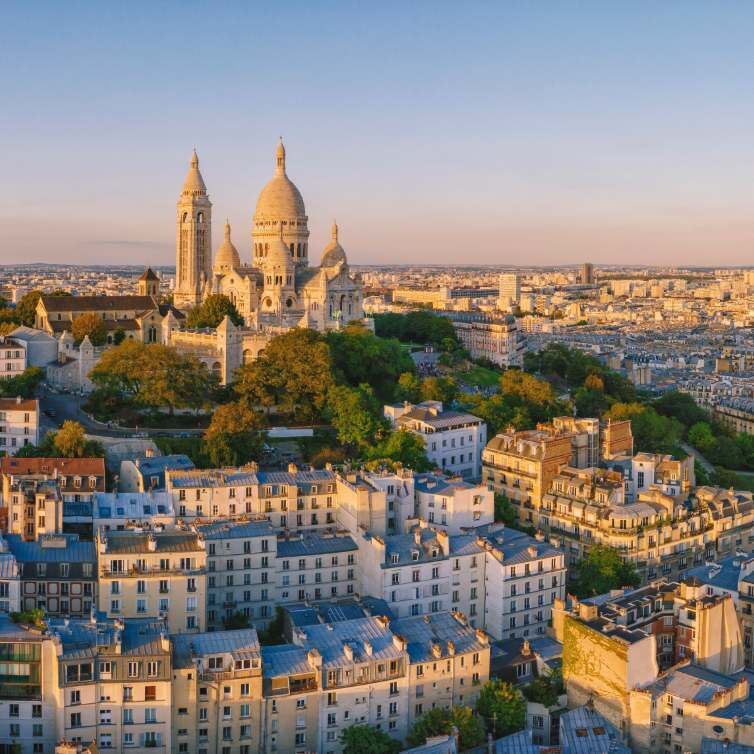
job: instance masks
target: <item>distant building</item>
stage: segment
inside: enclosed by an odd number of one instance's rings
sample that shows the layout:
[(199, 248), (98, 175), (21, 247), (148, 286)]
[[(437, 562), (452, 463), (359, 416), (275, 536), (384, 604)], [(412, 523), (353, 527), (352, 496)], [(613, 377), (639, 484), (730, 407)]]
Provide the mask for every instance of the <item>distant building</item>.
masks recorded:
[(479, 312), (449, 312), (444, 314), (451, 320), (459, 340), (474, 359), (485, 359), (501, 367), (521, 367), (526, 346), (525, 340), (519, 329), (517, 319), (511, 315), (496, 315)]
[(594, 268), (592, 263), (583, 263), (580, 268), (579, 281), (581, 284), (590, 285), (594, 283)]
[(511, 273), (502, 273), (499, 277), (498, 308), (503, 311), (509, 311), (518, 306), (521, 296), (521, 275), (516, 271)]
[(421, 437), (425, 445), (428, 459), (440, 469), (468, 478), (479, 478), (481, 474), (481, 454), (486, 442), (486, 423), (481, 419), (469, 413), (443, 409), (443, 404), (439, 401), (425, 401), (415, 405), (408, 403), (384, 406), (384, 416), (390, 420), (394, 427), (408, 430)]

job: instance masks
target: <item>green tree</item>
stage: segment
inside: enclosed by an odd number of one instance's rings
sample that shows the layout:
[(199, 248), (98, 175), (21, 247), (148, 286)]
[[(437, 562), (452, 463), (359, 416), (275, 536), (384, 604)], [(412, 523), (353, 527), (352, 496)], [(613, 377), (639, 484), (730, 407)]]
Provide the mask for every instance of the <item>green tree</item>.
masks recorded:
[(265, 645), (272, 645), (285, 643), (285, 614), (283, 610), (280, 606), (276, 606), (275, 611), (275, 617), (271, 620), (266, 629), (260, 630), (258, 634), (260, 644)]
[(518, 369), (508, 369), (500, 378), (501, 393), (518, 397), (527, 402), (536, 406), (542, 406), (555, 403), (555, 395), (550, 384)]
[(465, 750), (478, 745), (484, 740), (485, 732), (483, 724), (470, 707), (464, 706), (454, 706), (450, 709), (437, 707), (431, 709), (418, 718), (409, 732), (406, 741), (409, 746), (420, 746), (433, 736), (450, 735), (454, 726), (459, 730), (459, 750)]
[(445, 407), (455, 400), (458, 394), (458, 387), (454, 379), (447, 377), (427, 377), (421, 381), (421, 396), (422, 400), (442, 401)]
[(497, 680), (490, 680), (482, 687), (476, 703), (476, 711), (484, 720), (486, 729), (496, 737), (505, 736), (523, 729), (526, 721), (526, 702), (520, 691), (508, 682)]
[(514, 506), (508, 497), (500, 493), (495, 493), (494, 498), (494, 518), (496, 522), (501, 522), (510, 527), (517, 528), (518, 522), (518, 514)]
[(13, 397), (20, 396), (24, 398), (32, 398), (35, 394), (37, 388), (44, 378), (44, 370), (38, 367), (28, 367), (20, 374), (0, 381), (0, 396), (7, 397)]
[(107, 336), (107, 329), (105, 323), (102, 318), (93, 312), (86, 312), (74, 318), (71, 325), (72, 334), (77, 344), (81, 343), (87, 335), (93, 346), (101, 346), (106, 342)]
[(375, 466), (383, 462), (390, 464), (399, 464), (418, 472), (429, 471), (432, 467), (427, 457), (424, 443), (419, 436), (405, 429), (400, 429), (391, 433), (383, 440), (367, 451), (367, 458), (374, 462), (370, 465)]
[(171, 415), (176, 408), (198, 408), (207, 403), (209, 395), (216, 384), (216, 379), (201, 361), (192, 355), (179, 353), (175, 348), (158, 344), (147, 345), (131, 340), (127, 340), (119, 345), (107, 350), (89, 375), (90, 379), (103, 394), (153, 410), (167, 407)]
[(709, 422), (709, 416), (707, 412), (698, 405), (690, 395), (676, 391), (669, 391), (656, 400), (653, 405), (655, 409), (659, 414), (676, 419), (688, 428), (700, 422)]
[(558, 704), (559, 696), (565, 693), (561, 672), (555, 669), (550, 675), (540, 675), (522, 689), (524, 695), (528, 701), (540, 703), (547, 707), (553, 707)]
[(589, 548), (585, 557), (579, 562), (576, 575), (571, 585), (571, 591), (581, 599), (606, 593), (614, 589), (638, 586), (640, 582), (640, 577), (633, 565), (624, 561), (620, 556), (618, 551), (610, 546), (598, 544)]
[(692, 425), (689, 429), (687, 435), (689, 443), (699, 450), (703, 454), (713, 449), (717, 442), (710, 426), (706, 421), (701, 421)]
[(119, 327), (114, 330), (112, 340), (114, 345), (119, 345), (125, 340), (126, 336), (126, 331), (121, 327)]
[(342, 754), (398, 754), (402, 748), (400, 742), (393, 739), (384, 731), (367, 724), (350, 726), (342, 731), (340, 735), (340, 741), (342, 745)]
[(430, 343), (438, 350), (446, 351), (450, 350), (450, 340), (456, 349), (460, 349), (460, 343), (452, 323), (448, 318), (434, 313), (425, 309), (421, 309), (404, 314), (391, 313), (374, 315), (374, 319), (376, 335), (383, 338), (395, 338), (401, 341), (421, 344)]
[(84, 457), (87, 443), (83, 426), (78, 422), (70, 420), (66, 420), (58, 431), (54, 434), (54, 446), (60, 456), (70, 458), (79, 458)]
[(577, 389), (574, 393), (573, 397), (578, 417), (600, 417), (609, 405), (607, 398), (602, 390), (594, 389), (590, 389), (583, 387)]
[(397, 395), (399, 378), (402, 373), (414, 371), (414, 364), (410, 357), (396, 340), (388, 340), (378, 337), (362, 326), (352, 325), (341, 331), (328, 333), (327, 339), (330, 349), (335, 379), (339, 383), (355, 387), (364, 384), (369, 384), (380, 401), (387, 402), (395, 400)]
[(20, 323), (27, 326), (32, 327), (35, 325), (37, 304), (42, 294), (42, 290), (32, 290), (25, 294), (19, 301), (15, 309), (15, 313)]
[(223, 625), (225, 630), (232, 630), (245, 629), (249, 628), (249, 618), (240, 611), (236, 611), (228, 617), (223, 618)]
[(265, 436), (263, 430), (264, 422), (262, 416), (241, 401), (222, 405), (215, 410), (210, 424), (204, 436), (204, 449), (212, 465), (217, 467), (240, 466), (259, 458), (263, 448)]
[(379, 405), (370, 386), (365, 384), (355, 388), (342, 385), (332, 387), (327, 397), (327, 414), (331, 423), (337, 432), (338, 441), (344, 444), (363, 449), (372, 443), (382, 424), (379, 418)]
[(656, 453), (672, 453), (676, 448), (681, 436), (683, 428), (678, 420), (658, 414), (652, 407), (637, 402), (627, 403), (617, 402), (604, 414), (605, 418), (616, 420), (631, 420), (635, 450)]
[(603, 379), (598, 374), (594, 373), (590, 373), (586, 378), (584, 382), (584, 387), (588, 390), (592, 390), (597, 391), (604, 392), (605, 386)]
[(308, 422), (319, 421), (326, 404), (327, 396), (333, 384), (332, 365), (329, 346), (321, 334), (309, 329), (294, 329), (281, 335), (275, 336), (256, 360), (246, 364), (237, 371), (234, 386), (238, 395), (250, 405), (270, 409), (274, 407), (281, 413)]
[(396, 395), (397, 400), (406, 401), (411, 403), (415, 403), (421, 400), (421, 395), (422, 381), (415, 373), (407, 371), (402, 373), (399, 377)]
[(231, 322), (237, 326), (243, 325), (243, 318), (231, 300), (224, 294), (211, 294), (203, 302), (189, 312), (186, 321), (186, 326), (193, 329), (216, 328), (223, 320), (226, 315), (230, 317)]

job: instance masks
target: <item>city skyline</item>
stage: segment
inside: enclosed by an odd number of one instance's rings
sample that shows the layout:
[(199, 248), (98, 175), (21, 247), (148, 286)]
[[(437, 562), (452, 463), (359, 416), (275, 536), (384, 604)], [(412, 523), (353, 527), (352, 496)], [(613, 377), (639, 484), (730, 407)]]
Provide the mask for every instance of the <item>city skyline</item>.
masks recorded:
[[(174, 207), (192, 148), (197, 147), (216, 218), (229, 217), (243, 262), (251, 260), (250, 231), (255, 197), (268, 178), (278, 135), (285, 137), (291, 176), (306, 197), (315, 259), (328, 240), (331, 221), (337, 218), (344, 247), (354, 265), (383, 263), (574, 264), (586, 258), (597, 264), (741, 265), (749, 262), (754, 232), (751, 194), (754, 108), (740, 96), (752, 70), (746, 51), (752, 11), (729, 7), (723, 15), (704, 3), (671, 3), (641, 14), (634, 7), (554, 6), (542, 14), (520, 7), (479, 4), (468, 10), (444, 4), (358, 8), (336, 3), (314, 11), (296, 2), (274, 9), (232, 3), (217, 9), (169, 4), (140, 15), (125, 10), (39, 4), (32, 8), (10, 4), (0, 36), (6, 117), (0, 121), (0, 136), (6, 148), (2, 189), (3, 263), (33, 262), (174, 264)], [(215, 222), (212, 250), (222, 243), (222, 222)]]

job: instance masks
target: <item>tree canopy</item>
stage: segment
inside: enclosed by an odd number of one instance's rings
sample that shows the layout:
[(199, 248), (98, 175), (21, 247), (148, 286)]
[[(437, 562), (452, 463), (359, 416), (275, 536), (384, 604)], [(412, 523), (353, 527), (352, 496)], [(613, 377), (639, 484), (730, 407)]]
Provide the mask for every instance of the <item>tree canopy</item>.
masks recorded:
[(409, 312), (405, 314), (393, 313), (378, 314), (374, 315), (375, 334), (384, 338), (395, 338), (403, 342), (408, 342), (420, 344), (430, 343), (438, 350), (447, 351), (461, 346), (452, 323), (448, 318), (424, 309)]
[(370, 385), (364, 384), (356, 388), (352, 388), (344, 385), (338, 385), (331, 388), (327, 398), (327, 415), (337, 434), (338, 439), (342, 444), (363, 450), (372, 444), (383, 424), (379, 419), (379, 404)]
[(100, 346), (106, 343), (107, 337), (107, 330), (106, 325), (102, 318), (93, 312), (84, 312), (73, 319), (71, 326), (72, 334), (76, 343), (79, 344), (88, 336), (93, 346)]
[(490, 680), (481, 688), (476, 705), (476, 710), (484, 721), (486, 729), (496, 737), (505, 736), (523, 729), (526, 721), (526, 702), (520, 691), (511, 684), (501, 680)]
[(89, 375), (90, 380), (105, 394), (116, 395), (122, 400), (130, 401), (139, 406), (155, 409), (167, 407), (171, 413), (177, 408), (199, 408), (207, 402), (209, 393), (216, 383), (216, 378), (209, 372), (204, 364), (192, 355), (180, 353), (173, 347), (157, 344), (145, 344), (132, 340), (127, 340), (119, 345), (107, 350)]
[(268, 345), (255, 361), (245, 364), (236, 372), (234, 387), (239, 397), (251, 406), (267, 409), (277, 408), (280, 413), (308, 422), (319, 421), (330, 389), (334, 384), (329, 345), (321, 334), (309, 329), (293, 329), (272, 339)]
[(226, 315), (230, 317), (231, 322), (237, 326), (243, 325), (243, 318), (231, 300), (224, 294), (212, 294), (197, 306), (189, 311), (185, 324), (189, 328), (216, 328), (223, 320)]
[(69, 458), (90, 457), (105, 457), (104, 449), (100, 443), (86, 438), (83, 426), (74, 420), (66, 420), (57, 432), (49, 432), (45, 435), (37, 446), (29, 444), (19, 448), (15, 454), (19, 457), (65, 457)]
[(427, 457), (424, 443), (420, 437), (406, 429), (400, 429), (391, 433), (385, 438), (367, 451), (366, 456), (371, 462), (372, 467), (384, 463), (391, 467), (398, 464), (419, 472), (429, 471), (432, 467)]
[(635, 450), (654, 453), (674, 453), (682, 436), (683, 427), (676, 419), (658, 414), (653, 407), (639, 402), (625, 403), (618, 402), (613, 404), (605, 414), (605, 418), (616, 420), (630, 420), (634, 439)]
[(240, 466), (252, 460), (259, 460), (264, 444), (264, 418), (245, 403), (241, 401), (219, 405), (215, 410), (210, 424), (204, 436), (204, 449), (212, 465), (217, 467), (232, 466)]
[(638, 586), (640, 582), (640, 577), (633, 565), (624, 561), (620, 556), (617, 550), (607, 545), (597, 544), (589, 548), (586, 555), (578, 564), (575, 576), (572, 580), (569, 590), (581, 599), (598, 595), (627, 586), (632, 587)]
[(354, 725), (344, 729), (340, 735), (340, 741), (342, 745), (342, 754), (398, 754), (402, 747), (399, 741), (392, 739), (385, 731), (369, 725)]
[(0, 380), (0, 396), (5, 397), (13, 397), (20, 396), (24, 398), (33, 398), (37, 388), (44, 378), (44, 370), (39, 367), (28, 367), (21, 373), (12, 377)]
[(356, 387), (363, 384), (369, 384), (380, 401), (389, 402), (396, 400), (397, 394), (396, 387), (401, 373), (414, 371), (413, 361), (396, 340), (377, 337), (370, 331), (358, 325), (352, 325), (341, 331), (327, 333), (327, 339), (330, 349), (334, 379), (341, 383)]
[(425, 743), (428, 738), (441, 735), (449, 735), (454, 725), (459, 733), (459, 750), (466, 750), (478, 745), (485, 739), (485, 728), (479, 717), (475, 716), (473, 710), (466, 706), (454, 706), (450, 709), (439, 707), (432, 708), (418, 718), (409, 732), (406, 741), (409, 746), (420, 746)]

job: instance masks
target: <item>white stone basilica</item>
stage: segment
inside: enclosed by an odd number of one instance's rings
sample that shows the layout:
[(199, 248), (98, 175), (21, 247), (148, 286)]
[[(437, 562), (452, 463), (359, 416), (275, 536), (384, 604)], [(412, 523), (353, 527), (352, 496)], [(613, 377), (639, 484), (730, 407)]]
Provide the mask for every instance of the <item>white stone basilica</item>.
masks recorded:
[(303, 327), (326, 331), (363, 318), (361, 280), (350, 274), (345, 252), (338, 240), (338, 227), (333, 223), (331, 240), (322, 253), (319, 267), (309, 267), (308, 219), (301, 193), (286, 174), (286, 153), (282, 142), (277, 146), (275, 174), (260, 193), (252, 221), (252, 245), (251, 264), (242, 264), (239, 253), (231, 240), (230, 227), (226, 220), (223, 242), (211, 261), (211, 205), (195, 151), (177, 206), (177, 247), (174, 304), (179, 310), (187, 310), (197, 305), (209, 295), (217, 293), (229, 296), (244, 319), (245, 328), (258, 333), (266, 328), (283, 329)]

